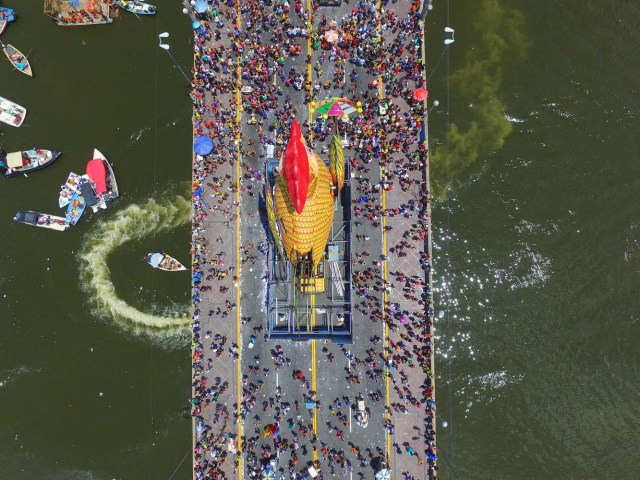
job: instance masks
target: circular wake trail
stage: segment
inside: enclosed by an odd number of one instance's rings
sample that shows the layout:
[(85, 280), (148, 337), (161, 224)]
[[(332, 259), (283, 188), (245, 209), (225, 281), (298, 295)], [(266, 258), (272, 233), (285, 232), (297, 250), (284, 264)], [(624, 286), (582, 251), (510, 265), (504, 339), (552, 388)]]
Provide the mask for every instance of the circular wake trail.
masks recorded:
[(114, 285), (111, 280), (107, 260), (109, 255), (126, 242), (148, 238), (191, 221), (191, 203), (185, 198), (176, 196), (175, 198), (158, 200), (151, 199), (141, 205), (135, 204), (117, 212), (114, 218), (99, 222), (94, 230), (87, 237), (81, 252), (81, 279), (83, 288), (90, 294), (90, 298), (96, 308), (99, 315), (111, 318), (130, 327), (141, 327), (147, 330), (163, 330), (187, 327), (190, 323), (189, 307), (167, 312), (164, 316), (143, 312), (132, 306), (118, 296)]

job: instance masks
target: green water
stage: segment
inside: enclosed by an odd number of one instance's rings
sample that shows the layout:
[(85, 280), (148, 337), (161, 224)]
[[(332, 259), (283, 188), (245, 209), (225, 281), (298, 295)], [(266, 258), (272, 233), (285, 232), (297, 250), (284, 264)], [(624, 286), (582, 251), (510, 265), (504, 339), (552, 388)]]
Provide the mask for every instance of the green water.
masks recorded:
[[(435, 264), (443, 317), (439, 320), (438, 389), (438, 414), (450, 427), (438, 429), (442, 478), (505, 479), (636, 479), (640, 470), (640, 444), (638, 351), (640, 303), (640, 161), (638, 138), (639, 91), (638, 68), (640, 4), (621, 0), (544, 2), (468, 0), (450, 3), (450, 23), (456, 30), (456, 43), (450, 48), (450, 120), (459, 130), (446, 148), (446, 61), (441, 62), (430, 86), (430, 96), (442, 101), (431, 117), (432, 150), (442, 184), (447, 179), (453, 188), (434, 212), (437, 249)], [(440, 55), (446, 15), (445, 2), (437, 2), (427, 24), (432, 57)], [(522, 22), (515, 36), (506, 19), (521, 17)], [(469, 71), (470, 59), (489, 70)], [(472, 132), (469, 123), (484, 118)]]
[[(189, 258), (188, 204), (176, 196), (186, 197), (189, 188), (191, 131), (187, 83), (166, 53), (157, 47), (157, 34), (168, 30), (172, 54), (187, 73), (191, 67), (190, 26), (178, 2), (159, 1), (160, 14), (146, 19), (126, 14), (109, 26), (59, 28), (42, 13), (42, 1), (3, 3), (18, 10), (19, 20), (7, 28), (1, 40), (13, 44), (29, 56), (36, 76), (32, 79), (13, 71), (4, 59), (0, 62), (0, 95), (28, 108), (27, 118), (22, 128), (0, 127), (5, 133), (0, 140), (7, 152), (37, 146), (59, 149), (64, 154), (53, 166), (28, 176), (3, 180), (0, 192), (0, 245), (0, 383), (0, 479), (57, 479), (168, 478), (191, 446), (189, 413), (190, 373), (186, 336), (148, 334), (133, 322), (141, 315), (155, 318), (182, 314), (189, 301), (189, 274), (163, 274), (148, 267), (141, 259), (149, 251), (165, 250), (186, 263)], [(122, 196), (103, 213), (86, 213), (77, 226), (63, 233), (33, 228), (10, 221), (18, 208), (60, 214), (56, 197), (70, 170), (82, 174), (95, 146), (113, 163)], [(90, 255), (94, 267), (102, 269), (102, 282), (95, 282), (96, 272), (81, 272), (82, 259)], [(189, 478), (190, 456), (174, 478)], [(130, 313), (115, 321), (108, 311), (121, 311), (126, 303)]]

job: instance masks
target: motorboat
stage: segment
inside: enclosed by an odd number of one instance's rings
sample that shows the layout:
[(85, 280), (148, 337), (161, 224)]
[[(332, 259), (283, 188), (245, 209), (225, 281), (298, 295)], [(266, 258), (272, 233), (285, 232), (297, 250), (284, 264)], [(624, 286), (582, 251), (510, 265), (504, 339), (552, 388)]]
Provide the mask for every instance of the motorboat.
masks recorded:
[(86, 207), (86, 201), (82, 195), (76, 190), (71, 198), (67, 208), (65, 219), (70, 225), (74, 225), (77, 223), (84, 212)]
[(0, 34), (1, 36), (10, 21), (13, 21), (10, 16), (9, 13), (5, 12), (4, 10), (0, 8)]
[(145, 261), (153, 267), (161, 270), (168, 271), (183, 271), (187, 268), (179, 262), (179, 261), (163, 252), (161, 253), (149, 253), (144, 257)]
[(116, 0), (115, 5), (129, 12), (133, 13), (137, 15), (151, 15), (156, 14), (156, 7), (150, 4), (136, 0)]
[(62, 217), (31, 211), (26, 211), (20, 210), (14, 215), (13, 220), (25, 224), (60, 231), (65, 231), (70, 225), (66, 219)]
[(9, 44), (4, 44), (0, 41), (0, 45), (5, 54), (14, 67), (19, 71), (31, 77), (33, 76), (32, 68), (28, 59), (23, 53), (16, 48)]
[(59, 197), (59, 207), (63, 208), (68, 205), (71, 198), (77, 189), (81, 176), (71, 171), (65, 184), (61, 186), (61, 189)]
[(27, 110), (23, 107), (0, 96), (0, 122), (2, 122), (15, 127), (20, 127), (22, 124), (26, 116)]
[(37, 148), (33, 148), (29, 150), (4, 154), (0, 151), (0, 168), (4, 168), (4, 176), (9, 177), (16, 176), (25, 173), (42, 169), (50, 165), (62, 154), (57, 151)]

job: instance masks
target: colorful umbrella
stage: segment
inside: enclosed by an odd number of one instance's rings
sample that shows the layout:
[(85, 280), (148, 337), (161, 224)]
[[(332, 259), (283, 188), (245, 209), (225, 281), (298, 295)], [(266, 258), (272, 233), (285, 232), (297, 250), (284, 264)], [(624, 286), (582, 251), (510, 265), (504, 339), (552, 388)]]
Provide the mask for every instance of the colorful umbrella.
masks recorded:
[(323, 117), (334, 116), (347, 116), (354, 113), (362, 113), (361, 102), (355, 102), (343, 97), (330, 97), (332, 98), (327, 98), (318, 102), (312, 102), (311, 107), (315, 112), (320, 113)]
[(263, 470), (260, 477), (261, 480), (275, 480), (275, 472), (270, 466)]
[(204, 156), (210, 154), (213, 150), (213, 144), (211, 138), (207, 136), (199, 136), (194, 142), (194, 152), (199, 155)]
[(327, 42), (332, 43), (336, 43), (339, 39), (339, 33), (335, 30), (329, 30), (324, 34), (324, 38)]
[(423, 101), (428, 97), (428, 91), (424, 88), (417, 88), (413, 93), (413, 99), (418, 102)]
[(266, 437), (270, 436), (274, 438), (278, 437), (279, 431), (279, 427), (277, 423), (273, 423), (275, 424), (269, 424), (265, 426), (263, 433), (265, 438)]
[(389, 469), (386, 468), (381, 470), (376, 473), (375, 478), (377, 480), (386, 480), (390, 478), (391, 472)]

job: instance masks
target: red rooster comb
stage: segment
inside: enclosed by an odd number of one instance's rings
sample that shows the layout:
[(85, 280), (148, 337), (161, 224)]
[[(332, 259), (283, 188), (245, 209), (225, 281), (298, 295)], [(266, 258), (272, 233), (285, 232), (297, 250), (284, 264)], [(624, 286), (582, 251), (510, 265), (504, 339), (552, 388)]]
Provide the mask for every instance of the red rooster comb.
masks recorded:
[(283, 166), (285, 179), (287, 184), (289, 194), (293, 202), (295, 208), (298, 214), (302, 213), (305, 204), (308, 191), (309, 181), (309, 161), (307, 153), (301, 137), (300, 125), (296, 120), (292, 120), (290, 130), (290, 137), (286, 147)]

